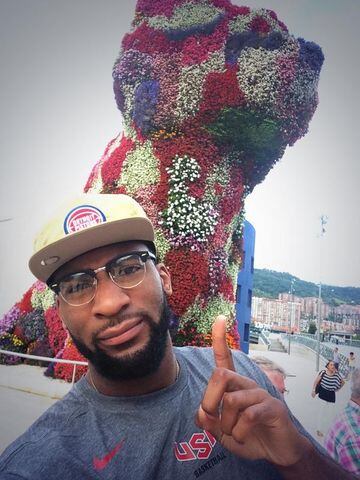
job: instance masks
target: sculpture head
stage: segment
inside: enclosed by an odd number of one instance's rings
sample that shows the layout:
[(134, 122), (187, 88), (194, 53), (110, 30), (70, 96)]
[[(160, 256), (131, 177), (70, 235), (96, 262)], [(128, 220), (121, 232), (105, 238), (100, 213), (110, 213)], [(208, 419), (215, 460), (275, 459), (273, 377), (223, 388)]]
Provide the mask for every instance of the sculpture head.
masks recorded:
[(114, 90), (117, 104), (123, 115), (126, 132), (134, 130), (145, 139), (171, 138), (181, 135), (208, 136), (223, 154), (241, 166), (244, 185), (247, 192), (263, 179), (273, 165), (282, 155), (287, 145), (291, 145), (307, 131), (308, 125), (317, 105), (317, 83), (323, 59), (322, 50), (314, 43), (294, 38), (272, 10), (255, 10), (233, 5), (227, 0), (165, 0), (161, 1), (138, 0), (132, 31), (124, 37), (120, 54), (113, 68)]

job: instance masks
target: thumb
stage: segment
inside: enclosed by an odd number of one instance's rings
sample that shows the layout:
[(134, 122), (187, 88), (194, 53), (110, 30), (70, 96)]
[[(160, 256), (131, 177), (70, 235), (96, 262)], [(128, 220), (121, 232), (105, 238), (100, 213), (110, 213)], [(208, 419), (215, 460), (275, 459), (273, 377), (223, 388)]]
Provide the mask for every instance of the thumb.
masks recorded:
[(215, 320), (213, 324), (212, 331), (212, 344), (214, 355), (216, 367), (225, 368), (229, 370), (235, 371), (235, 369), (232, 357), (231, 351), (228, 346), (226, 340), (226, 317), (220, 314)]

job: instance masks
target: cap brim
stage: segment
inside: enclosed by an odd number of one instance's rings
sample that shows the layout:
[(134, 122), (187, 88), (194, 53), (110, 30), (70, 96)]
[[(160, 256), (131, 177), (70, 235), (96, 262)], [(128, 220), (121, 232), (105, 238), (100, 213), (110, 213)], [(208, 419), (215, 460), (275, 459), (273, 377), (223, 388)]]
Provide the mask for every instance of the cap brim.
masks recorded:
[(154, 232), (151, 222), (146, 218), (129, 218), (107, 223), (103, 223), (87, 229), (76, 232), (65, 237), (40, 250), (31, 257), (29, 261), (29, 267), (32, 273), (40, 280), (46, 282), (56, 270), (69, 261), (91, 250), (111, 244), (129, 241), (139, 241), (154, 242)]

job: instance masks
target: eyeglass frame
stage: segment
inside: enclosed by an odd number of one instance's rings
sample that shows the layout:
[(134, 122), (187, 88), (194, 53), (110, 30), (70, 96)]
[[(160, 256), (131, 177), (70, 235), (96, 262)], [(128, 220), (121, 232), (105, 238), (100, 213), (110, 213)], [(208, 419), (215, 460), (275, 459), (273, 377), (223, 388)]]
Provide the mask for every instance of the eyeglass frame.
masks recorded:
[[(105, 271), (112, 282), (119, 288), (128, 290), (134, 288), (142, 283), (145, 277), (146, 271), (146, 261), (151, 259), (154, 263), (158, 262), (155, 254), (149, 251), (132, 251), (115, 257), (110, 260), (103, 266), (96, 269), (86, 269), (71, 273), (65, 275), (59, 279), (56, 283), (52, 283), (52, 278), (48, 279), (47, 285), (55, 294), (59, 296), (69, 305), (75, 307), (82, 306), (87, 304), (91, 302), (95, 297), (97, 289), (98, 282), (97, 278), (97, 274), (101, 271)], [(88, 274), (97, 282), (93, 285), (95, 286), (93, 296), (86, 302), (79, 304), (72, 304), (67, 301), (63, 296), (60, 290), (60, 283), (68, 277), (81, 273)], [(134, 255), (139, 257), (145, 267), (144, 277), (141, 280), (141, 281), (132, 286), (128, 287), (121, 286), (116, 283), (112, 277), (108, 269), (110, 268), (112, 264), (122, 258), (130, 257)]]

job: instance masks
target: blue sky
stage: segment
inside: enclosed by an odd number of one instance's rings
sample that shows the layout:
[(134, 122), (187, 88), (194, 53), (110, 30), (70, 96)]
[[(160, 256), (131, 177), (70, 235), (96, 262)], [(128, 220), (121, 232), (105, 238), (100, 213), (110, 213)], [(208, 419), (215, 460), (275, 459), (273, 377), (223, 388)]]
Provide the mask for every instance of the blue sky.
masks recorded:
[[(0, 222), (1, 250), (0, 293), (0, 314), (8, 309), (34, 280), (26, 265), (32, 251), (32, 240), (44, 219), (51, 213), (53, 204), (58, 205), (68, 196), (81, 191), (93, 164), (99, 159), (107, 143), (122, 129), (121, 118), (113, 99), (111, 71), (123, 35), (129, 28), (135, 5), (134, 0), (83, 0), (54, 2), (49, 0), (11, 0), (0, 4), (1, 106), (0, 112), (1, 186), (0, 219), (13, 218), (7, 222)], [(249, 7), (273, 8), (294, 35), (317, 42), (324, 50), (325, 62), (320, 80), (320, 103), (306, 136), (285, 152), (284, 157), (246, 200), (247, 218), (256, 228), (255, 267), (289, 272), (305, 280), (337, 285), (360, 286), (360, 258), (358, 246), (360, 235), (358, 206), (360, 170), (357, 152), (359, 97), (355, 87), (360, 83), (359, 44), (360, 4), (354, 0), (295, 0), (289, 1), (277, 0), (246, 2)], [(320, 227), (319, 216), (324, 213), (329, 217), (326, 234), (320, 242), (317, 237)]]

